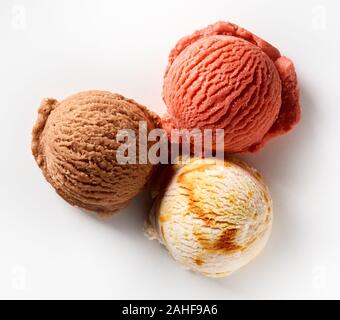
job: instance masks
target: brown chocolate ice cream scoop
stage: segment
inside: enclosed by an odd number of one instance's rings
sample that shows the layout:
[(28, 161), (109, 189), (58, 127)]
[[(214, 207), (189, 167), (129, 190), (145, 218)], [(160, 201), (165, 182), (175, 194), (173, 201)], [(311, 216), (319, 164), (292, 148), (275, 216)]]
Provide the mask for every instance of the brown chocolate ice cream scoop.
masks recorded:
[[(139, 164), (138, 150), (136, 164), (122, 164), (117, 161), (117, 150), (125, 142), (117, 138), (118, 131), (127, 129), (135, 133), (136, 140), (139, 136), (139, 125), (142, 120), (149, 131), (157, 127), (159, 121), (158, 117), (143, 106), (118, 94), (102, 91), (86, 91), (74, 95), (60, 102), (54, 99), (44, 99), (39, 109), (37, 121), (33, 129), (32, 152), (47, 181), (53, 186), (59, 195), (72, 205), (97, 213), (102, 216), (110, 215), (127, 205), (129, 201), (144, 188), (153, 170), (153, 165), (149, 163)], [(144, 150), (148, 150), (150, 144)]]

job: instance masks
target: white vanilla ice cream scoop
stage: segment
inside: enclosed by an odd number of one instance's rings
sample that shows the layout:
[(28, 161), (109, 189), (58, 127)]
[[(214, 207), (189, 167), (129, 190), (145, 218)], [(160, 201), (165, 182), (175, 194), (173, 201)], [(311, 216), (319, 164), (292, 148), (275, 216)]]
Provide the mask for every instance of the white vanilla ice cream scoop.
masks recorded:
[(230, 274), (245, 265), (258, 255), (264, 247), (269, 237), (272, 224), (272, 201), (267, 188), (258, 172), (244, 163), (234, 159), (230, 160), (204, 159), (192, 158), (184, 164), (179, 165), (167, 166), (162, 170), (153, 189), (154, 204), (146, 223), (146, 234), (152, 239), (156, 238), (166, 247), (175, 260), (186, 268), (211, 277), (222, 277)]

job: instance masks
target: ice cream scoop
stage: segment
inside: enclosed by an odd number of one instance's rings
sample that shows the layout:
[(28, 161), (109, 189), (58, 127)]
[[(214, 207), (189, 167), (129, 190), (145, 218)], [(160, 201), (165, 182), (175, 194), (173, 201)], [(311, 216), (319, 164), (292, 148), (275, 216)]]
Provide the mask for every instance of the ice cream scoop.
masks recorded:
[(267, 188), (258, 172), (244, 163), (237, 160), (219, 160), (211, 158), (200, 159), (192, 158), (187, 164), (167, 166), (161, 172), (152, 192), (154, 204), (146, 223), (146, 234), (152, 239), (156, 238), (167, 248), (172, 257), (186, 268), (200, 273), (210, 277), (222, 277), (230, 274), (245, 265), (258, 255), (264, 247), (270, 234), (272, 223), (272, 201)]
[(234, 24), (226, 22), (218, 22), (181, 39), (170, 53), (168, 66), (164, 75), (163, 98), (166, 104), (168, 113), (163, 119), (163, 126), (171, 136), (171, 129), (224, 129), (224, 152), (253, 152), (259, 150), (270, 138), (283, 134), (291, 129), (300, 120), (299, 90), (295, 70), (292, 61), (281, 55), (277, 49), (265, 41), (248, 31)]
[(96, 213), (102, 216), (109, 215), (126, 206), (130, 200), (140, 192), (146, 184), (154, 167), (149, 163), (139, 164), (138, 158), (141, 154), (137, 153), (136, 164), (122, 164), (117, 161), (117, 149), (125, 142), (117, 139), (117, 135), (120, 130), (131, 130), (136, 133), (137, 140), (140, 121), (144, 121), (148, 131), (154, 129), (159, 121), (158, 117), (136, 102), (120, 95), (104, 91), (86, 91), (74, 95), (60, 102), (54, 99), (43, 99), (38, 112), (38, 118), (33, 130), (32, 152), (47, 181), (54, 187), (59, 195), (71, 204)]

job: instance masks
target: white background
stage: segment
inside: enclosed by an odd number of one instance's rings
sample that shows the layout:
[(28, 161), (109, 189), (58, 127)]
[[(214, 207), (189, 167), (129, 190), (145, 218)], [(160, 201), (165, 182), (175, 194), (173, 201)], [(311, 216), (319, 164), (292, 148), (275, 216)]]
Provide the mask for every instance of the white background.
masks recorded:
[[(340, 188), (340, 129), (339, 32), (339, 1), (243, 1), (239, 0), (179, 1), (11, 1), (1, 0), (0, 5), (0, 169), (0, 298), (124, 298), (165, 299), (178, 298), (197, 299), (276, 298), (340, 298), (340, 212), (339, 208)], [(226, 20), (239, 24), (272, 43), (295, 62), (301, 88), (302, 122), (291, 134), (274, 140), (260, 153), (243, 157), (263, 172), (273, 197), (275, 218), (272, 236), (263, 254), (252, 263), (228, 278), (213, 280), (182, 270), (158, 243), (147, 240), (142, 233), (143, 219), (149, 207), (148, 194), (141, 195), (125, 210), (108, 221), (101, 221), (66, 204), (45, 181), (32, 156), (30, 149), (31, 131), (40, 101), (44, 97), (63, 98), (78, 91), (90, 89), (106, 89), (131, 97), (162, 115), (166, 110), (161, 97), (162, 79), (169, 51), (179, 38), (218, 20)]]

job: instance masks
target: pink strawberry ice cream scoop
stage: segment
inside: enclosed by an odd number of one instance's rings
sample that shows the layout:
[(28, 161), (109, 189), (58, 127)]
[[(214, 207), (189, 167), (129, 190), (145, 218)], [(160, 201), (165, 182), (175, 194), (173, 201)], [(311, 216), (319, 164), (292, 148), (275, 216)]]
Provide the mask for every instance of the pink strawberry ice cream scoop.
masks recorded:
[[(171, 129), (224, 129), (224, 152), (254, 152), (259, 150), (270, 138), (286, 133), (300, 120), (299, 90), (294, 66), (291, 60), (281, 55), (277, 49), (265, 41), (248, 31), (234, 24), (226, 22), (218, 22), (181, 39), (169, 55), (169, 63), (164, 76), (163, 97), (166, 104), (168, 113), (162, 120), (163, 128), (171, 135)], [(217, 148), (215, 143), (212, 148)]]

